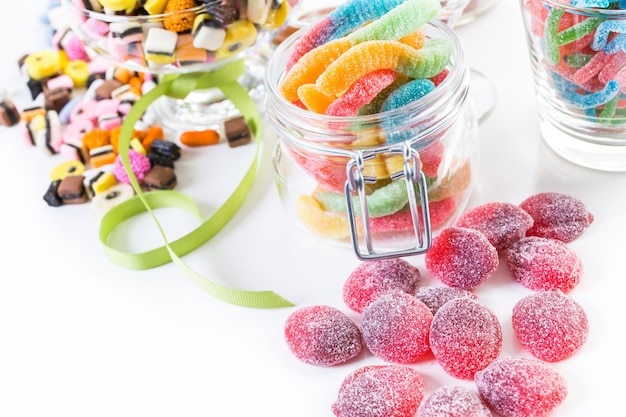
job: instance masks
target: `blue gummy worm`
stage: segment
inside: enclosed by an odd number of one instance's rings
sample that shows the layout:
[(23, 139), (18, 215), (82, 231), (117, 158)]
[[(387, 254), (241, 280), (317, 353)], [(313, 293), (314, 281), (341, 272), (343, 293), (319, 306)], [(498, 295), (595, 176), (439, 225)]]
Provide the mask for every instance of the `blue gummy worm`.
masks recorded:
[[(390, 94), (384, 102), (381, 108), (381, 112), (383, 112), (399, 108), (407, 104), (414, 102), (434, 90), (435, 86), (433, 82), (429, 79), (415, 79), (399, 87)], [(398, 121), (393, 121), (385, 120), (383, 123), (384, 130), (387, 131), (387, 143), (397, 143), (409, 139), (415, 132), (405, 130), (400, 132), (390, 132), (400, 123), (405, 119)]]
[(332, 23), (333, 31), (328, 40), (339, 38), (368, 22), (379, 18), (407, 0), (380, 0), (376, 1), (368, 0), (351, 0), (339, 6), (332, 12), (328, 16)]
[(599, 51), (604, 49), (607, 44), (608, 37), (610, 32), (626, 33), (626, 21), (616, 20), (606, 20), (599, 25), (594, 36), (594, 39), (591, 45), (592, 49)]
[(562, 81), (566, 81), (561, 88), (561, 93), (565, 102), (575, 107), (581, 109), (591, 109), (605, 104), (615, 97), (619, 93), (620, 89), (619, 83), (614, 80), (609, 81), (605, 86), (604, 89), (595, 93), (587, 94), (581, 94), (574, 91), (579, 87), (574, 84), (567, 82), (567, 79)]
[(608, 54), (613, 54), (618, 52), (621, 50), (626, 50), (626, 33), (621, 33), (615, 37), (612, 41), (608, 42), (603, 51)]
[[(609, 7), (610, 1), (608, 0), (573, 0), (569, 3), (574, 6), (584, 8), (605, 8)], [(626, 0), (620, 0), (622, 1), (626, 1)]]

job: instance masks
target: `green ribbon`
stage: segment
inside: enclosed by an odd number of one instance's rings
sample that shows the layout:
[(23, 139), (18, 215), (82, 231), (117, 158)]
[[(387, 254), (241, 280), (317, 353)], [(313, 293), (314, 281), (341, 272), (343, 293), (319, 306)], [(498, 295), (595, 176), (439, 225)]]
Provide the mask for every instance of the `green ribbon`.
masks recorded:
[[(257, 308), (275, 308), (295, 305), (272, 291), (250, 291), (234, 289), (219, 285), (205, 278), (186, 265), (180, 257), (191, 252), (217, 234), (235, 214), (242, 204), (255, 181), (258, 167), (260, 134), (261, 124), (258, 109), (246, 90), (236, 80), (245, 72), (245, 61), (241, 59), (225, 65), (214, 71), (165, 76), (157, 86), (136, 102), (124, 121), (119, 138), (119, 155), (136, 195), (132, 198), (114, 207), (103, 216), (100, 226), (99, 235), (108, 259), (114, 263), (123, 267), (137, 270), (154, 268), (172, 261), (181, 268), (191, 280), (215, 298), (234, 305)], [(256, 149), (254, 159), (238, 186), (218, 210), (195, 229), (186, 235), (172, 242), (168, 240), (153, 210), (157, 208), (178, 208), (186, 210), (202, 221), (202, 216), (194, 200), (183, 193), (172, 190), (162, 190), (143, 193), (130, 165), (129, 154), (130, 143), (134, 127), (152, 102), (163, 95), (182, 100), (195, 89), (219, 88), (222, 92), (239, 110), (253, 132)], [(149, 251), (137, 253), (129, 253), (115, 249), (108, 244), (109, 237), (115, 228), (128, 219), (143, 212), (148, 212), (154, 220), (165, 244)]]

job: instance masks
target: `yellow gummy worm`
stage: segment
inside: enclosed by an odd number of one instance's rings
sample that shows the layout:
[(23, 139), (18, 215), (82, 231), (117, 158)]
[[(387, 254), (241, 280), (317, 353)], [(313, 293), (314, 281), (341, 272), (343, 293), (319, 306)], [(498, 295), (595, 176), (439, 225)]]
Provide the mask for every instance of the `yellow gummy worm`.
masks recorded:
[(440, 73), (448, 63), (452, 50), (452, 44), (447, 39), (432, 39), (424, 44), (423, 48), (417, 49), (397, 41), (369, 41), (353, 46), (328, 66), (324, 72), (317, 78), (316, 85), (320, 92), (331, 97), (338, 97), (357, 80), (364, 75), (377, 69), (390, 69), (406, 75), (412, 78), (430, 78)]

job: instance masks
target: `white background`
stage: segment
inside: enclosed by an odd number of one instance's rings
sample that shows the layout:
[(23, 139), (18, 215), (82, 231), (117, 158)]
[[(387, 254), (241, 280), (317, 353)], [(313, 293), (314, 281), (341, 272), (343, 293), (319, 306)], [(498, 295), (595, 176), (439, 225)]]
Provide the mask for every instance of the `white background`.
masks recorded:
[[(98, 224), (88, 204), (51, 208), (41, 199), (49, 184), (48, 172), (61, 161), (25, 144), (17, 128), (0, 127), (2, 187), (0, 274), (0, 417), (37, 416), (89, 417), (226, 416), (320, 417), (331, 416), (330, 408), (342, 379), (358, 366), (383, 363), (365, 352), (350, 363), (331, 368), (315, 368), (293, 358), (283, 339), (284, 320), (295, 309), (259, 310), (232, 306), (213, 299), (173, 264), (146, 271), (129, 271), (107, 261), (98, 238)], [(480, 127), (480, 171), (472, 205), (495, 200), (516, 203), (537, 192), (556, 191), (580, 197), (596, 218), (584, 235), (569, 245), (583, 260), (585, 271), (582, 282), (569, 294), (587, 310), (591, 329), (587, 343), (575, 356), (553, 365), (568, 379), (570, 395), (551, 416), (583, 417), (617, 415), (608, 411), (620, 409), (624, 374), (623, 348), (626, 232), (626, 174), (597, 172), (570, 164), (549, 151), (540, 140), (530, 69), (518, 3), (511, 0), (503, 0), (490, 12), (458, 31), (471, 66), (488, 74), (497, 87), (498, 101), (496, 111)], [(301, 307), (321, 303), (339, 308), (358, 320), (341, 302), (341, 290), (344, 280), (359, 263), (350, 250), (325, 245), (290, 228), (285, 222), (271, 175), (270, 150), (275, 137), (267, 126), (260, 177), (241, 210), (218, 236), (184, 259), (187, 264), (207, 278), (235, 288), (276, 291)], [(249, 163), (253, 146), (232, 150), (225, 147), (185, 151), (177, 166), (180, 190), (192, 196), (208, 216), (222, 201)], [(16, 63), (22, 54), (35, 52), (47, 47), (46, 29), (39, 22), (46, 0), (13, 2), (0, 16), (1, 48), (0, 86), (21, 109), (30, 103)], [(515, 302), (530, 292), (513, 282), (504, 265), (475, 293), (499, 316), (505, 336), (503, 355), (528, 356), (513, 339), (509, 316)], [(145, 249), (162, 244), (149, 219), (130, 222), (124, 230), (130, 249)], [(428, 393), (443, 384), (473, 385), (445, 375), (429, 356), (413, 366), (424, 376)], [(162, 212), (162, 220), (172, 240), (197, 225), (187, 213)], [(422, 256), (408, 259), (422, 270), (422, 285), (436, 284), (424, 269)]]

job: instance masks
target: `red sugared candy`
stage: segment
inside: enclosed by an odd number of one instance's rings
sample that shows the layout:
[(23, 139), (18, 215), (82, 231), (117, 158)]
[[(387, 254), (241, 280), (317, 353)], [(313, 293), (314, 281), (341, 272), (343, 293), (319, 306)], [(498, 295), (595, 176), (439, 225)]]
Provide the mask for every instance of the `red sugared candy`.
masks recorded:
[(566, 244), (559, 240), (530, 236), (521, 239), (513, 244), (507, 251), (506, 260), (515, 280), (527, 288), (535, 291), (546, 290), (559, 290), (567, 292), (574, 288), (580, 281), (583, 273), (583, 267), (580, 259)]
[(477, 394), (467, 388), (459, 386), (442, 386), (426, 397), (417, 413), (416, 417), (492, 417), (492, 413)]
[(392, 291), (380, 296), (362, 311), (362, 320), (361, 329), (364, 343), (373, 355), (386, 361), (397, 363), (412, 363), (429, 350), (429, 334), (433, 315), (429, 308), (415, 297), (401, 291)]
[(419, 373), (413, 369), (405, 366), (395, 365), (370, 365), (358, 369), (347, 376), (341, 384), (336, 402), (332, 406), (332, 412), (338, 417), (413, 417), (423, 399), (425, 391), (423, 379)]
[(361, 333), (357, 325), (344, 313), (333, 307), (320, 305), (300, 308), (289, 315), (284, 328), (284, 332), (287, 344), (292, 353), (301, 361), (315, 366), (332, 366), (346, 361), (358, 355), (362, 349), (362, 342)]
[(563, 376), (548, 364), (538, 359), (530, 358), (503, 357), (497, 359), (486, 368), (475, 375), (475, 381), (479, 394), (485, 403), (498, 413), (504, 417), (542, 417), (547, 415), (564, 401), (568, 393), (567, 383)]
[(420, 273), (419, 269), (403, 259), (398, 258), (388, 259), (366, 261), (362, 263), (350, 274), (343, 287), (343, 299), (347, 306), (356, 312), (360, 312), (372, 302), (381, 295), (392, 290), (400, 290), (409, 294), (414, 295), (420, 282)]
[(453, 299), (465, 297), (478, 301), (478, 297), (473, 293), (464, 289), (446, 286), (433, 286), (431, 287), (425, 287), (419, 288), (415, 296), (421, 301), (428, 306), (432, 313), (435, 314), (442, 305)]
[(540, 359), (551, 362), (562, 360), (574, 354), (586, 341), (589, 331), (587, 315), (581, 306), (571, 298), (558, 291), (542, 291), (527, 296), (516, 303), (512, 315), (512, 325), (515, 335), (524, 348)]
[(536, 236), (555, 239), (565, 242), (570, 242), (578, 237), (590, 226), (594, 219), (593, 214), (589, 212), (584, 204), (578, 199), (569, 195), (553, 192), (546, 192), (533, 195), (522, 202), (519, 206), (534, 218), (534, 224), (527, 232), (527, 236)]
[(483, 233), (494, 247), (500, 252), (506, 249), (513, 243), (526, 235), (527, 230), (533, 225), (533, 219), (531, 215), (518, 206), (510, 203), (498, 202), (491, 202), (474, 208), (464, 213), (457, 222), (455, 226), (469, 228), (477, 230)]
[(467, 228), (451, 227), (443, 230), (433, 239), (432, 246), (425, 256), (425, 265), (429, 272), (445, 284), (454, 287), (471, 290), (483, 283), (497, 269), (499, 261), (497, 250), (480, 231)]
[(503, 342), (501, 325), (493, 312), (477, 301), (467, 298), (458, 298), (445, 303), (434, 316), (430, 330), (430, 342), (431, 350), (437, 361), (448, 374), (461, 379), (472, 379), (477, 371), (482, 370), (498, 357), (501, 351)]

